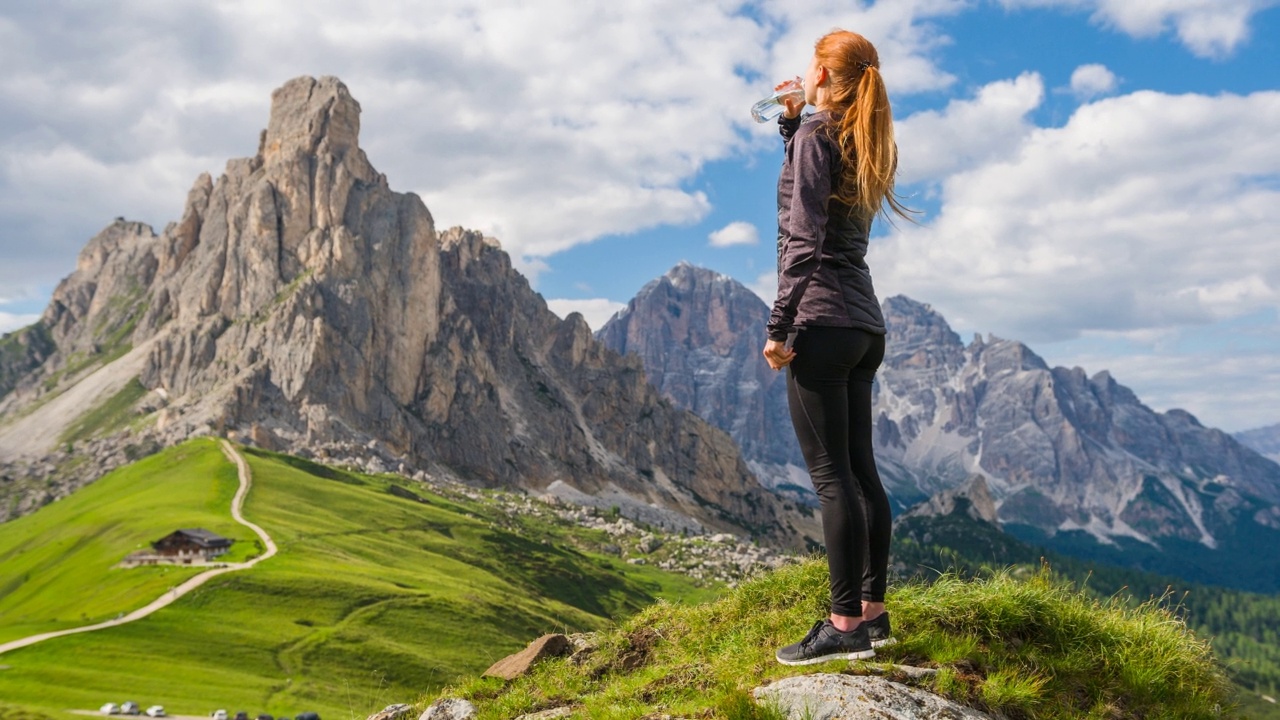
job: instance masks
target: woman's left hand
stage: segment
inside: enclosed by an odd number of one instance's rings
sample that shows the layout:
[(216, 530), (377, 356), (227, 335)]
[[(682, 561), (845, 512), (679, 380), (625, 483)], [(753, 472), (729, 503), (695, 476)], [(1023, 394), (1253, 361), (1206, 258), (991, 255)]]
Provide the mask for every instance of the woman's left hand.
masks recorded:
[(796, 356), (795, 351), (787, 348), (783, 342), (772, 340), (768, 340), (764, 347), (763, 354), (770, 367), (775, 370), (780, 370), (791, 363)]

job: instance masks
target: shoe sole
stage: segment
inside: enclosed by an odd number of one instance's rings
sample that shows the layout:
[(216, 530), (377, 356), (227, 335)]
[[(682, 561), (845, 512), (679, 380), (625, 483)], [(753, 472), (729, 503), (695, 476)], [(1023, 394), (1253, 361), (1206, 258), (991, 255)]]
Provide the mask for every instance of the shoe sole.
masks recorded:
[(875, 652), (872, 648), (871, 650), (843, 653), (837, 653), (809, 659), (792, 661), (784, 660), (775, 655), (775, 658), (779, 663), (790, 666), (799, 666), (817, 664), (837, 660), (854, 660), (867, 659), (875, 657)]
[(893, 636), (888, 638), (879, 640), (873, 640), (871, 643), (873, 648), (880, 648), (895, 645), (898, 641)]

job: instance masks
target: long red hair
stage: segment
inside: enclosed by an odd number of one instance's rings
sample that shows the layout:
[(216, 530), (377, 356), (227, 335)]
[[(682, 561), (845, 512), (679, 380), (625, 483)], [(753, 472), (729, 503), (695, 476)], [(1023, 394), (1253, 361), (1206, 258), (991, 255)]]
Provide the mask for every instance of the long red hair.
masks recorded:
[(897, 166), (897, 149), (894, 137), (892, 112), (885, 85), (879, 70), (879, 58), (875, 47), (864, 37), (851, 31), (835, 30), (819, 39), (814, 49), (818, 64), (827, 69), (831, 93), (828, 108), (833, 115), (831, 127), (842, 154), (842, 174), (835, 193), (836, 199), (870, 216), (890, 212), (910, 220), (912, 211), (904, 205), (894, 189)]

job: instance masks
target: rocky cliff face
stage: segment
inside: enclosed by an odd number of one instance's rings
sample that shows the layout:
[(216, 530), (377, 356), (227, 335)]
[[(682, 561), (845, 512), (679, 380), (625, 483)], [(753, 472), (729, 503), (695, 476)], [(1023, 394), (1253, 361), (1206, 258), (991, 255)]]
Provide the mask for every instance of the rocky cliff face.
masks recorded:
[[(898, 296), (884, 304), (894, 349), (883, 375), (877, 402), (883, 450), (942, 486), (950, 486), (972, 471), (990, 476), (1003, 522), (1032, 526), (1045, 531), (1082, 530), (1102, 539), (1125, 536), (1147, 542), (1170, 537), (1215, 547), (1218, 535), (1241, 519), (1271, 526), (1270, 508), (1280, 504), (1280, 467), (1217, 430), (1206, 428), (1184, 410), (1155, 413), (1104, 370), (1089, 378), (1082, 369), (1051, 368), (1023, 343), (988, 337), (963, 347), (938, 314), (926, 306)], [(930, 344), (925, 337), (945, 338)]]
[(653, 385), (666, 397), (729, 433), (761, 481), (776, 489), (802, 490), (809, 486), (803, 460), (793, 432), (787, 405), (784, 376), (770, 369), (761, 355), (760, 338), (769, 310), (755, 294), (732, 278), (682, 262), (658, 279), (647, 284), (626, 307), (607, 322), (595, 335), (606, 345), (621, 354), (638, 357)]
[(516, 271), (496, 241), (459, 228), (437, 233), (431, 214), (416, 195), (393, 192), (358, 147), (359, 106), (339, 80), (303, 78), (291, 81), (273, 93), (271, 118), (253, 157), (229, 161), (223, 176), (197, 178), (182, 218), (157, 235), (146, 225), (118, 221), (91, 240), (37, 326), (5, 344), (0, 372), (0, 459), (15, 463), (48, 456), (70, 422), (134, 377), (150, 392), (133, 429), (167, 443), (201, 432), (227, 433), (278, 449), (456, 476), (480, 484), (605, 496), (627, 508), (651, 508), (655, 519), (788, 541), (797, 539), (780, 501), (756, 482), (727, 435), (668, 403), (645, 382), (639, 361), (624, 359), (594, 340), (580, 315), (560, 321)]
[[(965, 345), (935, 310), (906, 297), (893, 297), (882, 303), (889, 331), (888, 351), (876, 384), (875, 403), (877, 458), (888, 487), (899, 508), (960, 487), (974, 475), (986, 476), (981, 498), (1005, 525), (1032, 529), (1047, 536), (1078, 530), (1106, 544), (1124, 537), (1153, 547), (1174, 540), (1213, 549), (1224, 539), (1280, 531), (1280, 466), (1180, 410), (1157, 414), (1104, 371), (1088, 377), (1082, 369), (1051, 368), (1023, 343), (989, 337)], [(610, 347), (639, 356), (653, 383), (673, 399), (730, 432), (740, 442), (749, 461), (800, 464), (788, 451), (795, 443), (786, 414), (782, 377), (765, 369), (759, 354), (768, 307), (740, 284), (708, 271), (681, 265), (647, 287), (598, 334)], [(936, 500), (954, 504), (953, 492)], [(762, 433), (776, 444), (760, 442)]]

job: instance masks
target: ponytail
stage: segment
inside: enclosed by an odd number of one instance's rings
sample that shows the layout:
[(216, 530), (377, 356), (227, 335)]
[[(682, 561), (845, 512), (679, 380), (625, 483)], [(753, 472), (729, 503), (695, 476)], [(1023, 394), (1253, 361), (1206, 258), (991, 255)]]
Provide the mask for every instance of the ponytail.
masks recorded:
[(895, 143), (892, 112), (886, 88), (879, 70), (878, 54), (870, 42), (861, 36), (847, 31), (835, 31), (819, 39), (816, 49), (819, 64), (827, 68), (832, 88), (833, 118), (830, 129), (841, 151), (842, 167), (834, 198), (868, 217), (882, 214), (891, 221), (890, 213), (911, 221), (913, 211), (905, 206), (894, 189), (897, 166), (897, 147)]

